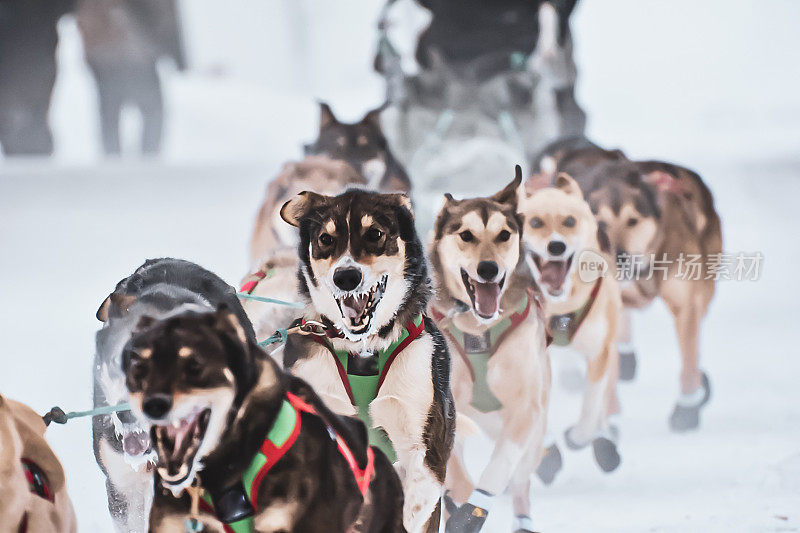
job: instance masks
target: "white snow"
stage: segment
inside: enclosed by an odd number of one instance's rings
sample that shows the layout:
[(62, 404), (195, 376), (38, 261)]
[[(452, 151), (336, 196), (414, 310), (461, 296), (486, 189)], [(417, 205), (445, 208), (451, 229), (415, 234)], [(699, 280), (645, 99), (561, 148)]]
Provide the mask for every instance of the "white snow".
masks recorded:
[[(602, 144), (621, 147), (633, 157), (669, 159), (695, 168), (712, 187), (723, 222), (726, 250), (764, 253), (764, 272), (759, 282), (721, 282), (702, 332), (702, 363), (711, 375), (713, 395), (698, 432), (680, 436), (668, 432), (666, 420), (677, 394), (678, 352), (669, 314), (660, 302), (636, 316), (634, 334), (640, 357), (637, 381), (621, 385), (621, 468), (606, 476), (595, 467), (589, 450), (564, 454), (565, 467), (551, 487), (534, 486), (534, 521), (539, 531), (672, 531), (677, 532), (800, 531), (800, 355), (789, 335), (800, 321), (796, 270), (800, 249), (792, 232), (797, 228), (796, 198), (800, 197), (800, 37), (796, 31), (800, 5), (794, 1), (584, 0), (574, 18), (580, 101), (589, 114), (589, 135)], [(183, 3), (193, 71), (179, 75), (165, 65), (169, 117), (164, 158), (158, 161), (99, 162), (92, 81), (81, 62), (80, 44), (73, 21), (62, 21), (61, 69), (52, 114), (58, 154), (52, 161), (0, 161), (0, 392), (44, 412), (56, 403), (68, 410), (83, 410), (91, 404), (91, 367), (96, 308), (116, 283), (146, 258), (168, 255), (195, 260), (235, 284), (245, 272), (251, 224), (266, 183), (283, 161), (298, 156), (316, 128), (316, 97), (329, 99), (343, 119), (352, 120), (382, 101), (382, 82), (370, 71), (380, 1), (238, 0), (224, 3), (190, 0)], [(47, 437), (64, 464), (81, 531), (110, 531), (103, 478), (92, 457), (90, 423), (84, 419), (49, 428)], [(556, 381), (551, 429), (558, 436), (577, 417), (579, 396), (562, 390)], [(493, 511), (486, 532), (509, 532), (510, 507), (506, 498)]]

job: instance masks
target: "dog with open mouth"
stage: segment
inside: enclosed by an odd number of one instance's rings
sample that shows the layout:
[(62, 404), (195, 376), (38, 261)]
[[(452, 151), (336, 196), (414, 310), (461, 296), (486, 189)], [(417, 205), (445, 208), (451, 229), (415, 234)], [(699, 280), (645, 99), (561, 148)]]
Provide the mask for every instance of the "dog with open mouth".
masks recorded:
[[(577, 450), (591, 443), (598, 464), (603, 471), (610, 472), (618, 467), (620, 460), (616, 445), (616, 433), (609, 423), (609, 416), (618, 412), (615, 390), (618, 370), (617, 333), (622, 304), (613, 266), (608, 265), (608, 239), (598, 225), (577, 184), (567, 175), (562, 173), (556, 178), (554, 186), (528, 193), (521, 202), (521, 210), (525, 218), (524, 241), (526, 245), (525, 258), (544, 295), (548, 328), (553, 341), (550, 347), (568, 347), (582, 354), (587, 362), (587, 375), (580, 418), (565, 434), (566, 446)], [(539, 468), (540, 478), (549, 483), (561, 467), (561, 454), (553, 443)]]
[[(210, 310), (223, 302), (237, 313), (249, 338), (254, 338), (252, 327), (246, 317), (233, 288), (216, 275), (191, 262), (172, 258), (147, 260), (132, 274), (118, 282), (113, 292), (103, 302), (95, 315), (104, 325), (96, 334), (96, 348), (94, 366), (94, 407), (114, 405), (127, 400), (128, 396), (121, 364), (123, 348), (128, 341), (142, 316), (161, 318), (189, 309)], [(115, 413), (96, 416), (92, 419), (94, 452), (98, 464), (107, 478), (108, 505), (115, 526), (119, 532), (145, 531), (152, 497), (152, 469), (156, 455), (146, 428), (128, 410)]]
[(368, 189), (386, 192), (411, 192), (411, 181), (404, 167), (395, 157), (383, 132), (381, 121), (382, 106), (367, 112), (361, 120), (355, 123), (345, 123), (338, 120), (328, 104), (320, 102), (320, 118), (318, 136), (315, 141), (305, 146), (305, 155), (321, 155), (337, 160), (346, 161), (362, 175), (366, 178)]
[(471, 480), (465, 469), (462, 442), (460, 435), (448, 466), (447, 481), (450, 516), (446, 531), (478, 531), (485, 521), (495, 496), (509, 490), (513, 497), (518, 531), (533, 531), (530, 506), (530, 477), (536, 469), (543, 452), (551, 379), (541, 298), (521, 255), (523, 222), (518, 210), (518, 193), (522, 180), (521, 168), (517, 166), (515, 179), (499, 192), (489, 197), (456, 200), (448, 194), (436, 221), (430, 255), (438, 293), (431, 310), (446, 338), (453, 357), (453, 392), (459, 414), (459, 436), (463, 415), (477, 424), (495, 443), (493, 452), (477, 483)]
[(150, 436), (157, 454), (155, 499), (150, 517), (150, 532), (182, 530), (187, 519), (202, 523), (203, 531), (312, 532), (402, 532), (402, 488), (392, 465), (379, 450), (368, 447), (365, 427), (357, 419), (346, 419), (331, 412), (305, 382), (284, 372), (257, 345), (237, 316), (223, 304), (216, 310), (188, 311), (159, 320), (143, 315), (124, 351), (122, 365), (133, 411), (150, 427)]
[(581, 188), (599, 224), (609, 239), (611, 252), (617, 263), (624, 307), (620, 332), (620, 377), (630, 379), (634, 376), (636, 359), (630, 340), (630, 310), (646, 307), (658, 296), (664, 301), (674, 318), (681, 356), (680, 394), (668, 421), (672, 431), (686, 431), (699, 427), (701, 409), (710, 401), (711, 391), (708, 375), (699, 368), (699, 344), (700, 326), (715, 292), (715, 274), (719, 266), (723, 250), (721, 224), (711, 192), (698, 174), (684, 167), (660, 161), (630, 161), (620, 152), (588, 147), (576, 152), (565, 152), (557, 161), (557, 172), (568, 170)]
[(351, 190), (334, 197), (304, 191), (282, 207), (283, 220), (300, 229), (300, 265), (298, 276), (302, 292), (309, 304), (300, 322), (322, 324), (325, 330), (316, 335), (290, 335), (283, 352), (284, 366), (310, 383), (332, 409), (343, 415), (358, 415), (367, 424), (371, 442), (384, 450), (397, 465), (405, 491), (404, 524), (409, 532), (438, 531), (440, 510), (439, 504), (445, 478), (446, 463), (453, 443), (455, 416), (450, 386), (450, 359), (444, 339), (432, 321), (424, 315), (430, 292), (424, 249), (416, 233), (410, 199), (404, 195)]

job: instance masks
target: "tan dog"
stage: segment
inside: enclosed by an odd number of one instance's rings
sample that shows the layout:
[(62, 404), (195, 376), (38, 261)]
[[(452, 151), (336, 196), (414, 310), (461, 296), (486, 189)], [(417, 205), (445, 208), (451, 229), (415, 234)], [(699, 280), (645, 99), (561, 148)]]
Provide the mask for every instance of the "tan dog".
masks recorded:
[[(587, 149), (577, 154), (566, 154), (559, 163), (559, 169), (569, 161), (569, 167), (579, 171), (573, 176), (581, 187), (599, 223), (609, 238), (610, 249), (622, 271), (622, 299), (626, 308), (641, 308), (661, 296), (674, 317), (682, 360), (680, 380), (681, 394), (670, 418), (670, 427), (677, 432), (699, 427), (699, 411), (710, 399), (710, 384), (707, 375), (699, 369), (699, 341), (700, 325), (715, 291), (715, 270), (719, 265), (722, 248), (721, 224), (710, 192), (698, 174), (680, 166), (656, 161), (634, 162), (626, 159), (610, 158)], [(620, 341), (630, 341), (630, 325), (626, 313), (622, 321)], [(628, 357), (621, 360), (635, 361), (631, 347), (627, 346)], [(626, 374), (625, 364), (620, 370)]]
[[(350, 186), (363, 188), (368, 182), (346, 162), (321, 156), (309, 156), (299, 162), (287, 163), (277, 177), (269, 183), (264, 201), (258, 212), (251, 240), (250, 256), (251, 260), (250, 272), (242, 281), (243, 292), (289, 301), (296, 301), (299, 297), (297, 281), (297, 230), (284, 222), (280, 217), (280, 209), (290, 199), (303, 190), (308, 190), (323, 194), (337, 194)], [(259, 341), (269, 336), (277, 329), (285, 326), (300, 313), (293, 308), (244, 299), (243, 305), (254, 326)]]
[(72, 532), (77, 531), (75, 514), (67, 492), (63, 468), (44, 438), (46, 427), (41, 416), (23, 404), (0, 396), (0, 465), (2, 472), (0, 479), (0, 523), (5, 531), (37, 533)]
[[(576, 182), (564, 173), (555, 179), (555, 186), (527, 194), (520, 207), (525, 219), (524, 240), (527, 246), (526, 257), (532, 273), (544, 294), (548, 329), (553, 338), (553, 345), (570, 347), (584, 356), (587, 362), (587, 378), (580, 417), (577, 423), (565, 433), (565, 439), (570, 449), (579, 449), (591, 443), (597, 463), (606, 472), (616, 469), (620, 461), (607, 416), (618, 411), (614, 392), (618, 373), (617, 331), (622, 305), (618, 286), (604, 253), (608, 252), (607, 238), (598, 232), (598, 225)], [(538, 472), (545, 482), (549, 482), (560, 467), (560, 453), (551, 446)]]
[(530, 478), (542, 456), (551, 378), (550, 366), (545, 347), (545, 331), (541, 303), (521, 253), (523, 221), (517, 210), (517, 195), (521, 180), (521, 169), (518, 165), (516, 179), (492, 197), (457, 200), (448, 195), (436, 221), (430, 256), (438, 289), (432, 311), (447, 339), (453, 361), (452, 387), (461, 425), (464, 415), (478, 424), (496, 443), (491, 458), (476, 485), (471, 481), (464, 467), (462, 442), (457, 444), (448, 466), (447, 483), (450, 498), (461, 505), (451, 511), (447, 531), (478, 531), (492, 505), (492, 497), (509, 489), (513, 496), (519, 531), (532, 531), (529, 504)]

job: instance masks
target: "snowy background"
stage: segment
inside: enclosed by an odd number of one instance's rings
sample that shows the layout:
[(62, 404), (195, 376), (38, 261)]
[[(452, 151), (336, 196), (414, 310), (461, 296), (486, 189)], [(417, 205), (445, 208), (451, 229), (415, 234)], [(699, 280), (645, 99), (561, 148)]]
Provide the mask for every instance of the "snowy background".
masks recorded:
[[(579, 74), (578, 99), (589, 114), (588, 135), (603, 145), (623, 148), (631, 157), (668, 159), (697, 169), (712, 188), (722, 219), (727, 251), (762, 252), (766, 258), (760, 282), (721, 282), (702, 331), (701, 364), (710, 374), (714, 394), (697, 433), (674, 435), (665, 423), (677, 394), (678, 352), (670, 315), (660, 302), (635, 317), (635, 339), (641, 360), (636, 382), (621, 385), (621, 468), (606, 476), (595, 467), (590, 450), (565, 454), (565, 467), (552, 487), (534, 486), (534, 519), (539, 531), (720, 531), (800, 531), (800, 354), (790, 334), (800, 321), (796, 267), (800, 258), (796, 198), (800, 197), (800, 3), (793, 0), (746, 1), (720, 0), (583, 0), (572, 19)], [(93, 82), (82, 61), (81, 43), (73, 20), (64, 19), (60, 25), (59, 74), (51, 113), (57, 152), (51, 160), (0, 160), (0, 392), (44, 412), (55, 404), (77, 411), (90, 406), (95, 309), (116, 283), (146, 258), (168, 255), (195, 260), (235, 284), (245, 274), (249, 233), (265, 184), (285, 160), (298, 157), (316, 130), (316, 97), (330, 101), (342, 119), (353, 120), (383, 100), (383, 84), (371, 71), (378, 0), (228, 0), (185, 0), (182, 5), (191, 70), (181, 75), (164, 66), (168, 111), (164, 157), (158, 161), (101, 162)], [(63, 462), (81, 531), (110, 531), (103, 478), (92, 457), (88, 419), (48, 429), (48, 439)], [(556, 386), (551, 427), (558, 434), (577, 417), (579, 397)], [(510, 507), (505, 499), (493, 512), (486, 531), (509, 532)]]

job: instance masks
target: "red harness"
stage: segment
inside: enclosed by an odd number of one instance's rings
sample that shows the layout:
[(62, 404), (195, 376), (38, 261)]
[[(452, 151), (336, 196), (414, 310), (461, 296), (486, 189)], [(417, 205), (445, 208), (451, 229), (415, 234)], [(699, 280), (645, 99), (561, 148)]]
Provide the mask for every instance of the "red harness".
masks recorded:
[(260, 268), (259, 270), (248, 276), (239, 291), (243, 293), (252, 294), (258, 283), (262, 280), (267, 277), (267, 272)]

